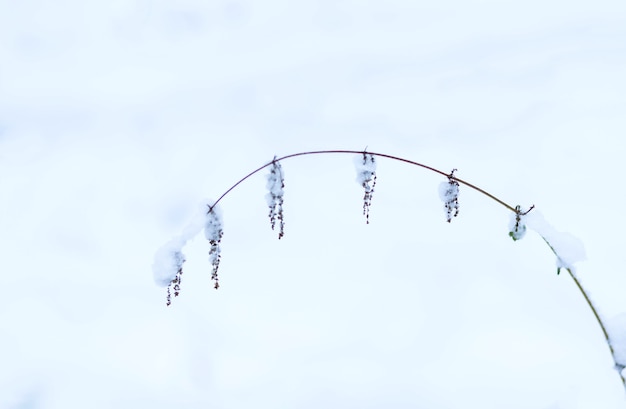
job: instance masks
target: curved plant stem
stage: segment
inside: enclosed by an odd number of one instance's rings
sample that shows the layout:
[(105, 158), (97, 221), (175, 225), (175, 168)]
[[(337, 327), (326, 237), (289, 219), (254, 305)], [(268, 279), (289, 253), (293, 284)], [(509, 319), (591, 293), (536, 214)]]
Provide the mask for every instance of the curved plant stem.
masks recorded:
[[(438, 169), (413, 161), (403, 158), (382, 153), (352, 150), (322, 150), (320, 151), (310, 151), (291, 154), (277, 158), (276, 157), (271, 161), (250, 172), (238, 181), (222, 194), (213, 204), (209, 206), (209, 212), (229, 193), (245, 180), (267, 167), (279, 161), (300, 156), (320, 154), (366, 154), (390, 159), (421, 167), (441, 175), (473, 189), (495, 201), (509, 210), (515, 213), (520, 213), (519, 207), (513, 207), (490, 193), (464, 180), (458, 178), (451, 173), (447, 173)], [(567, 269), (570, 276), (575, 283), (578, 289), (586, 301), (601, 329), (605, 338), (615, 365), (623, 384), (626, 390), (626, 380), (621, 370), (623, 368), (617, 361), (615, 357), (615, 352), (611, 343), (609, 334), (604, 324), (593, 303), (575, 275), (568, 267)], [(546, 239), (542, 237), (557, 257), (559, 257), (555, 250)], [(526, 213), (531, 210), (533, 206)]]
[(276, 157), (271, 161), (252, 171), (238, 181), (222, 194), (209, 208), (208, 212), (224, 198), (229, 193), (240, 184), (250, 177), (267, 167), (278, 161), (300, 156), (319, 154), (361, 154), (366, 153), (370, 155), (386, 158), (402, 162), (421, 167), (456, 181), (479, 192), (500, 204), (513, 212), (516, 212), (515, 208), (501, 200), (495, 196), (480, 188), (468, 182), (458, 178), (445, 172), (423, 164), (403, 158), (386, 154), (366, 151), (346, 150), (323, 150), (319, 151), (310, 151), (291, 154), (277, 158)]
[(573, 272), (568, 268), (567, 270), (570, 276), (575, 283), (581, 293), (585, 299), (588, 305), (592, 311), (602, 331), (609, 349), (614, 362), (615, 362), (615, 368), (617, 371), (624, 387), (626, 390), (626, 379), (622, 373), (624, 367), (620, 365), (615, 357), (615, 352), (610, 339), (608, 332), (593, 303), (586, 292)]
[(567, 270), (570, 276), (584, 297), (588, 305), (592, 311), (596, 319), (600, 326), (606, 340), (608, 344), (612, 354), (613, 354), (613, 349), (609, 341), (610, 341), (608, 333), (594, 305), (591, 300), (588, 296), (586, 292), (573, 272), (568, 268)]
[[(623, 366), (619, 364), (615, 356), (615, 352), (610, 340), (610, 336), (595, 306), (573, 271), (569, 268), (565, 268), (581, 293), (599, 325), (604, 336), (612, 358), (615, 364), (615, 368), (619, 375), (623, 385), (626, 391), (626, 379), (622, 373)], [(549, 247), (556, 257), (560, 259), (559, 255), (554, 248), (545, 237), (541, 236), (542, 238)]]

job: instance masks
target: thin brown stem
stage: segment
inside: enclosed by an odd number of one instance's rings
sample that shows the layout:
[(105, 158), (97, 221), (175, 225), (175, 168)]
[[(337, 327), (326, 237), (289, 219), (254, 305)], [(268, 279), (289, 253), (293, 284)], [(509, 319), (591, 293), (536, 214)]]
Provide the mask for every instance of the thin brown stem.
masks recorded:
[[(622, 373), (623, 366), (618, 362), (615, 356), (615, 352), (611, 342), (609, 333), (594, 304), (582, 285), (574, 273), (570, 268), (565, 268), (574, 282), (587, 303), (601, 329), (604, 336), (612, 358), (615, 364), (615, 368), (619, 375), (623, 385), (626, 391), (626, 379)], [(560, 257), (554, 248), (545, 237), (541, 236), (546, 243), (558, 259)]]
[[(209, 206), (209, 212), (230, 192), (247, 179), (267, 167), (278, 161), (301, 156), (320, 154), (366, 154), (390, 159), (421, 167), (441, 175), (473, 189), (495, 201), (505, 207), (509, 210), (516, 213), (520, 212), (519, 207), (513, 207), (485, 190), (474, 185), (451, 174), (423, 164), (403, 158), (382, 153), (364, 151), (348, 150), (323, 150), (319, 151), (310, 151), (291, 154), (277, 158), (276, 157), (271, 161), (250, 172), (238, 181), (222, 194), (213, 204)], [(624, 386), (626, 389), (626, 380), (620, 370), (620, 366), (615, 357), (615, 352), (611, 343), (609, 334), (604, 324), (593, 303), (573, 272), (568, 267), (567, 271), (586, 301), (601, 329), (605, 338), (612, 357), (615, 363)], [(558, 258), (559, 256), (547, 240), (546, 242)], [(526, 213), (531, 210), (533, 206)]]
[(611, 342), (609, 334), (598, 312), (590, 298), (577, 278), (573, 272), (568, 268), (567, 270), (570, 276), (575, 283), (581, 293), (585, 299), (588, 305), (592, 312), (602, 331), (609, 349), (614, 362), (615, 362), (615, 368), (618, 372), (624, 387), (626, 390), (626, 379), (622, 373), (623, 368), (617, 361), (615, 357), (615, 352)]
[(426, 169), (446, 177), (452, 177), (452, 179), (483, 194), (512, 211), (516, 211), (514, 207), (508, 204), (486, 191), (468, 182), (458, 178), (438, 169), (420, 163), (396, 156), (380, 153), (366, 151), (346, 150), (323, 150), (319, 151), (310, 151), (291, 154), (277, 158), (276, 157), (271, 161), (250, 172), (238, 181), (222, 194), (209, 208), (208, 212), (224, 198), (229, 193), (240, 184), (250, 177), (267, 167), (278, 161), (300, 156), (320, 154), (361, 154), (366, 153), (370, 155), (386, 158), (406, 163)]

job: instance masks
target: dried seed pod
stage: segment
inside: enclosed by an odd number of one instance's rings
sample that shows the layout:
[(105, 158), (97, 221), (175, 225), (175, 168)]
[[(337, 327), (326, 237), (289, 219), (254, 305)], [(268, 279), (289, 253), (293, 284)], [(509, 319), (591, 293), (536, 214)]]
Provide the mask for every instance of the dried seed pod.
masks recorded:
[(363, 213), (366, 217), (366, 223), (369, 224), (369, 212), (376, 182), (377, 177), (376, 174), (376, 163), (374, 155), (364, 152), (355, 159), (355, 163), (357, 174), (356, 180), (364, 188), (363, 205)]
[(272, 230), (274, 230), (277, 220), (279, 224), (279, 229), (278, 238), (281, 239), (284, 235), (284, 216), (283, 212), (284, 182), (284, 176), (280, 162), (273, 160), (270, 172), (267, 176), (267, 187), (268, 191), (266, 198), (269, 208), (269, 216)]
[(454, 177), (454, 172), (458, 169), (453, 169), (449, 176), (447, 182), (442, 182), (439, 187), (439, 194), (441, 199), (444, 203), (444, 208), (446, 216), (446, 220), (449, 224), (453, 217), (457, 217), (459, 213), (459, 204), (458, 200), (459, 192), (459, 184)]
[(525, 211), (522, 211), (520, 205), (515, 206), (515, 212), (511, 215), (509, 223), (509, 236), (515, 241), (522, 239), (525, 235), (527, 230), (525, 219), (525, 216), (535, 207), (533, 205)]
[(204, 231), (206, 239), (208, 240), (210, 245), (209, 254), (209, 261), (212, 266), (212, 270), (211, 279), (215, 281), (214, 288), (219, 289), (218, 276), (218, 271), (221, 258), (221, 252), (220, 245), (223, 234), (223, 224), (220, 212), (216, 207), (209, 206), (209, 210), (206, 215)]

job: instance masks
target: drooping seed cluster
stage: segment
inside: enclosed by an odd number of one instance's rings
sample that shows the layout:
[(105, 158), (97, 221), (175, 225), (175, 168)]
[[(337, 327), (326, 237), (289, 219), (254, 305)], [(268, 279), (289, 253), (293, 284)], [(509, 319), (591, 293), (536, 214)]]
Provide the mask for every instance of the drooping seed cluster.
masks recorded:
[(459, 204), (458, 200), (459, 192), (459, 184), (454, 177), (454, 172), (458, 169), (453, 169), (451, 173), (448, 176), (448, 182), (442, 182), (439, 187), (439, 194), (441, 199), (444, 203), (444, 209), (446, 216), (446, 220), (449, 224), (453, 217), (457, 217), (459, 213)]
[(530, 211), (534, 209), (534, 205), (532, 205), (526, 211), (522, 211), (520, 204), (515, 207), (515, 212), (511, 215), (509, 223), (509, 236), (515, 241), (522, 239), (525, 235), (527, 230), (526, 223), (526, 217)]
[(182, 278), (182, 272), (183, 274), (182, 266), (185, 261), (183, 254), (179, 251), (174, 252), (172, 259), (175, 263), (177, 267), (177, 271), (174, 279), (168, 284), (167, 291), (167, 295), (166, 302), (167, 306), (171, 305), (172, 290), (175, 298), (180, 294), (180, 286)]
[[(171, 305), (172, 299), (180, 294), (183, 270), (182, 268), (185, 258), (181, 250), (187, 242), (203, 228), (205, 236), (210, 245), (208, 256), (212, 269), (211, 276), (216, 290), (220, 287), (218, 272), (221, 259), (221, 250), (220, 246), (223, 235), (223, 224), (221, 214), (215, 203), (202, 210), (180, 236), (167, 243), (156, 253), (153, 268), (156, 283), (167, 287), (167, 305)], [(267, 190), (266, 199), (269, 209), (269, 217), (272, 230), (276, 230), (278, 224), (278, 239), (284, 237), (284, 174), (281, 165), (275, 156), (273, 160), (262, 168), (269, 167), (269, 172), (266, 177), (266, 186)], [(363, 188), (363, 213), (369, 225), (369, 213), (377, 177), (376, 170), (377, 166), (376, 155), (387, 156), (363, 151), (356, 156), (354, 162), (357, 174), (356, 180)], [(451, 222), (452, 218), (457, 217), (459, 213), (459, 189), (460, 183), (467, 184), (454, 176), (457, 169), (453, 169), (447, 176), (447, 180), (439, 185), (439, 195), (444, 204), (444, 209), (447, 222)], [(518, 205), (512, 214), (509, 225), (509, 235), (515, 240), (519, 240), (525, 236), (526, 228), (525, 216), (532, 210), (534, 205), (524, 212)]]
[(374, 155), (364, 152), (355, 159), (355, 163), (357, 174), (357, 182), (364, 188), (363, 205), (363, 214), (366, 218), (366, 223), (369, 224), (369, 212), (376, 183), (377, 178), (376, 173), (376, 163)]
[(515, 213), (511, 214), (509, 225), (509, 236), (515, 241), (522, 239), (525, 236), (527, 229), (524, 219), (524, 216), (528, 213), (523, 213), (521, 210), (521, 206), (517, 205), (515, 209)]
[(267, 187), (268, 191), (266, 198), (269, 208), (269, 217), (272, 230), (274, 230), (278, 220), (279, 228), (278, 238), (281, 239), (284, 235), (284, 225), (285, 227), (283, 210), (284, 194), (284, 175), (280, 163), (274, 159), (269, 173), (267, 176)]
[(212, 267), (212, 271), (211, 278), (214, 282), (214, 288), (219, 289), (219, 282), (218, 271), (221, 258), (221, 252), (220, 245), (223, 234), (223, 224), (220, 215), (215, 207), (209, 207), (209, 212), (208, 210), (204, 230), (205, 236), (210, 245), (209, 254), (209, 261)]

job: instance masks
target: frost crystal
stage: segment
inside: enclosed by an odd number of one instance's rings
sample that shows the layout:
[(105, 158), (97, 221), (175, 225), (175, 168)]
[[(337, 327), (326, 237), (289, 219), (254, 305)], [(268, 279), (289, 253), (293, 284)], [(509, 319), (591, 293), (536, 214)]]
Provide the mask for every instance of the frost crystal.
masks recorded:
[(527, 230), (526, 225), (525, 218), (528, 213), (533, 207), (524, 212), (521, 211), (521, 207), (518, 205), (515, 210), (515, 213), (511, 214), (509, 225), (509, 236), (515, 241), (522, 239), (525, 235)]
[(363, 207), (363, 213), (366, 217), (366, 223), (369, 224), (369, 211), (376, 182), (376, 164), (374, 155), (363, 152), (362, 154), (355, 158), (355, 163), (357, 174), (356, 181), (364, 188)]
[(442, 182), (439, 187), (439, 194), (441, 199), (444, 203), (444, 208), (446, 215), (446, 219), (449, 224), (452, 218), (458, 216), (459, 212), (459, 204), (458, 200), (459, 192), (459, 184), (454, 178), (454, 173), (457, 169), (453, 169), (449, 176), (447, 182)]
[(214, 288), (219, 289), (218, 269), (220, 264), (221, 254), (220, 244), (223, 234), (223, 224), (220, 211), (214, 206), (208, 206), (210, 210), (206, 213), (206, 217), (204, 229), (205, 237), (210, 242), (209, 261), (212, 266), (212, 272), (211, 279), (215, 281)]
[(283, 198), (284, 194), (284, 176), (280, 162), (273, 160), (270, 172), (267, 176), (267, 188), (269, 192), (267, 193), (266, 198), (270, 210), (269, 215), (272, 230), (275, 229), (277, 219), (279, 223), (279, 229), (278, 239), (282, 238), (284, 234)]

